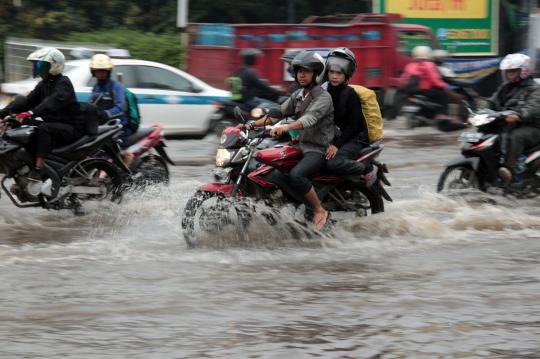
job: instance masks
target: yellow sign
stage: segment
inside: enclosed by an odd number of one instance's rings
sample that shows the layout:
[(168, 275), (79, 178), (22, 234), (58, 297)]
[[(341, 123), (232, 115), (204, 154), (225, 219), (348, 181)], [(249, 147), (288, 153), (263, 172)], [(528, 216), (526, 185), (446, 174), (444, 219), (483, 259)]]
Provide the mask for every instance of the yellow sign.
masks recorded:
[(397, 13), (407, 18), (439, 18), (450, 19), (454, 18), (465, 19), (482, 19), (488, 17), (488, 0), (387, 0), (385, 3), (385, 11), (389, 13)]

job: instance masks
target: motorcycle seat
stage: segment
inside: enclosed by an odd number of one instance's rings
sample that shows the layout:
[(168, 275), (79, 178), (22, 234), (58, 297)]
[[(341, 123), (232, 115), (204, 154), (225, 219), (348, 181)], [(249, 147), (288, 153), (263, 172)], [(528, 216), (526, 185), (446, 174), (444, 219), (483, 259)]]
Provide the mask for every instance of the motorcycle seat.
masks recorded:
[(101, 126), (98, 126), (97, 134), (93, 136), (85, 135), (75, 142), (65, 146), (56, 148), (51, 151), (52, 154), (59, 155), (66, 153), (71, 152), (75, 150), (80, 146), (92, 140), (98, 136), (106, 132), (111, 130), (114, 126), (105, 125)]
[(138, 129), (136, 133), (130, 136), (123, 142), (119, 145), (123, 148), (127, 148), (136, 143), (143, 138), (144, 138), (151, 134), (155, 129), (154, 127), (150, 127), (148, 128), (142, 128)]

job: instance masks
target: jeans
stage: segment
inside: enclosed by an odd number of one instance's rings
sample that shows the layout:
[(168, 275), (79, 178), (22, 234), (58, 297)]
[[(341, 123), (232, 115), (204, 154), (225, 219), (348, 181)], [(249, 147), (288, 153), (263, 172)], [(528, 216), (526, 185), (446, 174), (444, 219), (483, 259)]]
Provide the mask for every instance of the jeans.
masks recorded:
[(360, 140), (354, 139), (341, 146), (334, 157), (326, 162), (326, 171), (338, 175), (343, 175), (364, 174), (367, 169), (365, 164), (356, 161), (356, 159), (363, 148), (364, 148), (368, 145)]
[(312, 187), (310, 177), (320, 172), (323, 168), (325, 164), (325, 159), (323, 154), (318, 152), (306, 152), (300, 162), (287, 174), (283, 173), (280, 171), (273, 171), (271, 181), (275, 183), (291, 194), (294, 197), (300, 200), (309, 192)]

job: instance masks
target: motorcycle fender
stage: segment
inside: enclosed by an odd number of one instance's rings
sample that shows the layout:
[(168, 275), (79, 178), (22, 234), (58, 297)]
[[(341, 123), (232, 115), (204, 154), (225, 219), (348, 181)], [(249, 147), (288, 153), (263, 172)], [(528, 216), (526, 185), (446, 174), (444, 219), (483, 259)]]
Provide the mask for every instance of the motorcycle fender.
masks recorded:
[(229, 183), (225, 183), (211, 182), (213, 183), (208, 183), (203, 185), (198, 188), (198, 190), (204, 192), (217, 193), (221, 193), (225, 195), (226, 196), (230, 196), (232, 192), (233, 186), (233, 184)]
[(176, 166), (175, 162), (168, 156), (168, 154), (165, 149), (166, 145), (163, 141), (160, 141), (156, 146), (155, 148), (159, 155), (168, 163), (174, 166)]
[(480, 158), (478, 157), (467, 157), (461, 156), (454, 159), (447, 163), (446, 167), (466, 166), (470, 167), (475, 171), (477, 171), (480, 163)]

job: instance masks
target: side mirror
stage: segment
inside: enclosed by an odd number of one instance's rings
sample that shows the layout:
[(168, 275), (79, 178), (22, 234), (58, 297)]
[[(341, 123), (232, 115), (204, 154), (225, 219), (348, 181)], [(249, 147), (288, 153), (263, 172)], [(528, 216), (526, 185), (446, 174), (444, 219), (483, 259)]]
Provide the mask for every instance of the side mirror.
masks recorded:
[(242, 111), (239, 106), (235, 106), (234, 109), (234, 115), (236, 119), (241, 121), (245, 123), (246, 122), (243, 116), (242, 115)]

